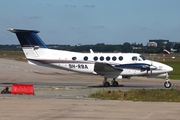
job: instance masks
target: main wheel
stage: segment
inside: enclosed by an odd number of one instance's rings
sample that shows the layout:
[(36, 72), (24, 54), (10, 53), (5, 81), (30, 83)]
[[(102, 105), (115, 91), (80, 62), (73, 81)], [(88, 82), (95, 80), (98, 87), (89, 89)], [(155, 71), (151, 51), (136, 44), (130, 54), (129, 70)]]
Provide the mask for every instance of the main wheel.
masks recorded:
[(104, 82), (103, 86), (104, 84), (104, 87), (109, 87), (110, 85), (110, 83), (108, 82)]
[(118, 86), (118, 82), (117, 81), (113, 81), (115, 82), (112, 82), (113, 87), (117, 87)]
[(170, 88), (171, 86), (171, 82), (167, 81), (164, 83), (165, 88)]

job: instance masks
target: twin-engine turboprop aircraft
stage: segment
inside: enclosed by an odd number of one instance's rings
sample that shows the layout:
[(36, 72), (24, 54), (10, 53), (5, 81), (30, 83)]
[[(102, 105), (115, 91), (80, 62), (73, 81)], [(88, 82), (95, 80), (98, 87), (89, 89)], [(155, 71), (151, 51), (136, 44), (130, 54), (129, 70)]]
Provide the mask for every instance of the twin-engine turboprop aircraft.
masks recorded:
[(37, 34), (40, 31), (32, 30), (10, 29), (7, 30), (14, 33), (15, 33), (22, 47), (24, 53), (27, 59), (30, 64), (51, 67), (58, 68), (68, 70), (85, 73), (95, 74), (104, 76), (104, 80), (103, 84), (106, 88), (107, 87), (111, 86), (107, 79), (112, 77), (112, 81), (111, 83), (114, 87), (118, 86), (118, 83), (116, 79), (129, 78), (133, 76), (142, 76), (153, 77), (166, 76), (166, 81), (163, 85), (167, 88), (170, 88), (171, 86), (170, 80), (168, 78), (168, 73), (174, 70), (173, 69), (173, 68), (167, 65), (158, 62), (147, 60), (146, 59), (146, 58), (139, 54), (135, 53), (95, 53), (91, 50), (90, 49), (90, 53), (83, 53), (75, 52), (60, 50), (49, 49), (46, 45)]

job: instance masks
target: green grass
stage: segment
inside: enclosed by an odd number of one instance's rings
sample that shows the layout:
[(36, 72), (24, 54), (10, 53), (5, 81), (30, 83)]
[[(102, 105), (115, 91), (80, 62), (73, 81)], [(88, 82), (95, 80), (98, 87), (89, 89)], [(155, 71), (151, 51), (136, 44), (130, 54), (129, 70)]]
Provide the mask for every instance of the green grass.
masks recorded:
[(109, 90), (109, 91), (103, 89), (96, 91), (96, 92), (89, 95), (89, 97), (94, 98), (96, 98), (106, 100), (123, 100), (124, 99), (123, 95), (124, 97), (124, 92), (120, 91), (113, 91)]
[(180, 90), (170, 89), (154, 89), (150, 90), (132, 90), (127, 92), (127, 98), (126, 96), (125, 100), (142, 101), (147, 101), (162, 102), (180, 102)]
[(131, 90), (126, 92), (124, 91), (116, 91), (106, 90), (102, 90), (96, 91), (96, 92), (89, 95), (89, 97), (94, 98), (96, 98), (106, 100), (125, 100), (138, 101), (142, 101), (165, 102), (180, 102), (180, 90), (176, 89), (153, 89), (151, 90)]

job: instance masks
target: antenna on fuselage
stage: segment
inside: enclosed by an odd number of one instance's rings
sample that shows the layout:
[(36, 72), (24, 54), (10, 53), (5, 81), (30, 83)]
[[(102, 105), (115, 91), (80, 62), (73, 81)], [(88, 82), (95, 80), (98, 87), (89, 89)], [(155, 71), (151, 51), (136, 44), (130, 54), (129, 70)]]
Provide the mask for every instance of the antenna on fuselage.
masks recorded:
[(94, 53), (92, 49), (90, 49), (90, 53)]

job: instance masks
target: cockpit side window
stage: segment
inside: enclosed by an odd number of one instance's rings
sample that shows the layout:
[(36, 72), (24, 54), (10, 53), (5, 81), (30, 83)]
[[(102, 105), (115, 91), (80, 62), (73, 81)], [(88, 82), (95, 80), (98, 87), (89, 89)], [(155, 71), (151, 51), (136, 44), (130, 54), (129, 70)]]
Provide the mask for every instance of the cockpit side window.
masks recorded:
[(140, 58), (142, 58), (142, 60), (146, 60), (146, 58), (144, 56), (140, 55)]

